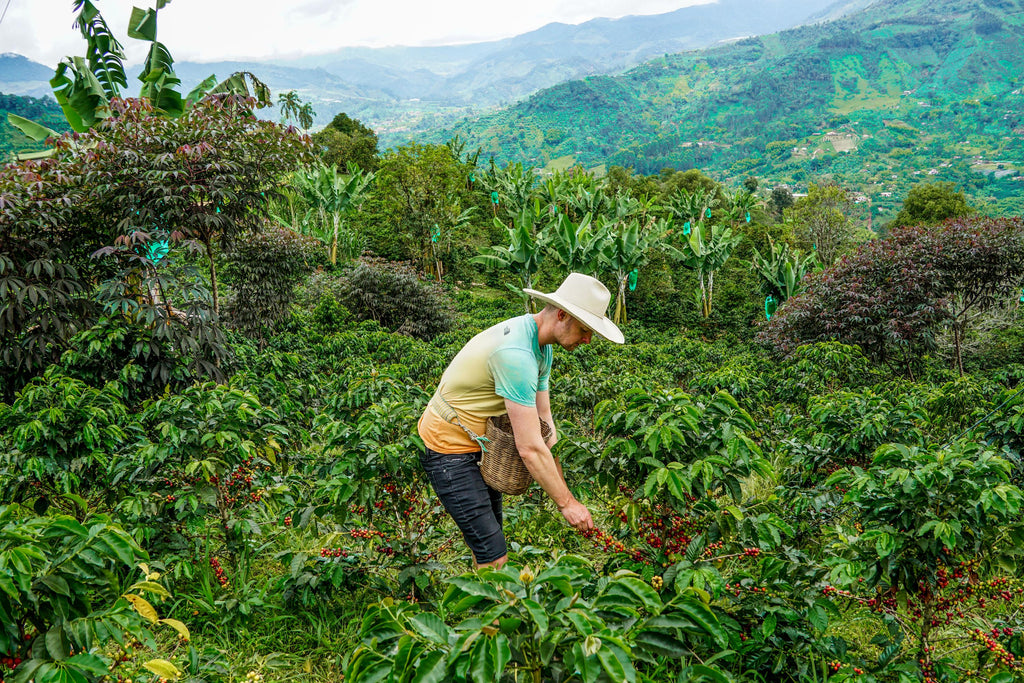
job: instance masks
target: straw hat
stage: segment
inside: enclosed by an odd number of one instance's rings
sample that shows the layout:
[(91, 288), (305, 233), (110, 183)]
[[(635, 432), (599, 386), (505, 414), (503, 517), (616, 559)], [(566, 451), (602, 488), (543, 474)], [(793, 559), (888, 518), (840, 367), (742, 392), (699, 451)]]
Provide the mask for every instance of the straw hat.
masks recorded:
[(527, 288), (522, 290), (527, 294), (546, 303), (551, 304), (564, 311), (603, 338), (618, 344), (624, 343), (624, 336), (619, 329), (605, 314), (611, 298), (609, 290), (598, 280), (592, 277), (578, 273), (570, 273), (555, 292), (547, 294)]

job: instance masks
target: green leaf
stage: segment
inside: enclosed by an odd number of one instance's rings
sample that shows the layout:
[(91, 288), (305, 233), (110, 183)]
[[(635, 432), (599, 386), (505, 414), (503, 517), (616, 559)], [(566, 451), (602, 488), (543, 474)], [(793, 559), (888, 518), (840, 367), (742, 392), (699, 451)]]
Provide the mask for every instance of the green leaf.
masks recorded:
[(816, 603), (808, 608), (808, 619), (812, 626), (820, 633), (824, 633), (827, 629), (829, 620), (827, 611), (822, 605)]
[(585, 654), (583, 645), (578, 642), (573, 645), (573, 652), (576, 670), (578, 672), (585, 683), (594, 683), (600, 675), (601, 671), (600, 663), (596, 656)]
[(47, 651), (54, 660), (61, 661), (69, 658), (69, 645), (61, 627), (59, 626), (52, 626), (45, 635), (45, 643)]
[(450, 631), (447, 625), (438, 617), (431, 613), (420, 613), (410, 618), (409, 623), (413, 625), (418, 633), (423, 637), (435, 643), (442, 644), (447, 644)]
[(635, 647), (646, 649), (657, 655), (679, 658), (690, 652), (681, 640), (671, 635), (659, 631), (645, 630), (637, 633), (634, 639)]
[(522, 601), (523, 606), (525, 607), (531, 618), (537, 626), (539, 635), (542, 637), (546, 636), (549, 626), (549, 619), (545, 610), (534, 600), (527, 598)]
[(129, 37), (136, 39), (148, 41), (155, 41), (157, 30), (157, 12), (153, 9), (148, 9), (144, 10), (137, 7), (133, 7), (131, 14), (127, 33)]
[(765, 617), (762, 623), (761, 631), (765, 638), (770, 638), (775, 631), (777, 623), (777, 617), (775, 613), (768, 613)]
[(480, 638), (474, 645), (470, 659), (470, 671), (474, 681), (488, 682), (497, 680), (494, 654), (492, 651), (493, 639), (485, 638)]
[(439, 649), (426, 654), (418, 660), (416, 667), (416, 671), (409, 683), (440, 683), (446, 679), (445, 653)]
[(79, 653), (68, 659), (67, 663), (94, 676), (102, 676), (108, 674), (109, 670), (105, 662), (99, 657), (93, 654), (87, 653)]
[(683, 602), (674, 605), (675, 611), (680, 612), (690, 619), (706, 633), (712, 637), (721, 648), (725, 648), (728, 643), (728, 635), (710, 608), (701, 601), (686, 597)]
[(42, 142), (51, 137), (60, 137), (60, 134), (45, 126), (15, 114), (8, 112), (7, 117), (10, 124), (18, 129), (28, 137), (36, 142)]

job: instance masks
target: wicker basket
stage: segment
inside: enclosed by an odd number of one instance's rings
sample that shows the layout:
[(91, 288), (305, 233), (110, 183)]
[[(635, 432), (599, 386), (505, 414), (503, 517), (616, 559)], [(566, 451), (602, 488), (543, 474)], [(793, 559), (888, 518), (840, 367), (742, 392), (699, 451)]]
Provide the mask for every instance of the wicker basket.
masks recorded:
[[(518, 452), (515, 442), (510, 420), (507, 414), (487, 418), (486, 434), (488, 440), (480, 462), (481, 473), (486, 484), (493, 489), (505, 494), (520, 495), (526, 492), (533, 479)], [(546, 441), (551, 436), (551, 428), (544, 420), (540, 420), (542, 438)]]

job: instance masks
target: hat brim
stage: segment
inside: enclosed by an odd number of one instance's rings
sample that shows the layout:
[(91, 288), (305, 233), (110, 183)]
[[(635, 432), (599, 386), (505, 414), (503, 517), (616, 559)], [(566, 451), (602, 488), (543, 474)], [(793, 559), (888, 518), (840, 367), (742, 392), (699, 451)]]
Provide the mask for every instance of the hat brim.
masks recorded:
[(616, 344), (624, 344), (624, 336), (620, 329), (608, 318), (604, 316), (598, 316), (563, 300), (553, 293), (547, 294), (524, 287), (523, 292), (534, 298), (557, 307), (569, 314), (601, 337)]

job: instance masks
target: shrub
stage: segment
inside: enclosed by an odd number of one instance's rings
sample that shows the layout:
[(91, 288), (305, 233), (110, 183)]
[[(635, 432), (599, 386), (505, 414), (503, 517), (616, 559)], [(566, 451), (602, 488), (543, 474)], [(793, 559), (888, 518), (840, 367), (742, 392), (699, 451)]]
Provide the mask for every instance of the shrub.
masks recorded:
[(957, 364), (962, 373), (959, 345), (969, 313), (986, 309), (1003, 301), (1024, 281), (1024, 238), (1020, 220), (955, 219), (938, 226), (919, 226), (897, 229), (885, 238), (864, 244), (855, 254), (810, 277), (806, 293), (791, 300), (763, 328), (759, 338), (787, 354), (803, 343), (831, 340), (857, 345), (872, 359), (903, 367), (911, 374), (926, 350), (934, 349), (940, 326), (951, 321), (957, 345)]
[(322, 250), (318, 241), (283, 228), (268, 227), (261, 232), (254, 232), (237, 240), (234, 249), (227, 254), (227, 274), (231, 277), (236, 296), (226, 314), (241, 329), (262, 339), (264, 332), (285, 318), (295, 297), (295, 287), (299, 280), (311, 270)]
[(342, 303), (361, 320), (371, 319), (392, 331), (421, 339), (429, 339), (450, 329), (455, 323), (454, 308), (438, 287), (420, 281), (413, 270), (403, 265), (384, 262), (363, 262), (348, 275), (343, 288)]

